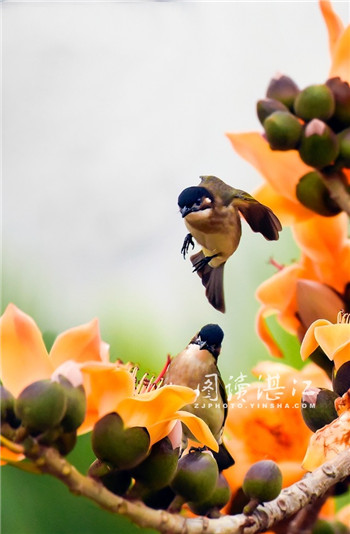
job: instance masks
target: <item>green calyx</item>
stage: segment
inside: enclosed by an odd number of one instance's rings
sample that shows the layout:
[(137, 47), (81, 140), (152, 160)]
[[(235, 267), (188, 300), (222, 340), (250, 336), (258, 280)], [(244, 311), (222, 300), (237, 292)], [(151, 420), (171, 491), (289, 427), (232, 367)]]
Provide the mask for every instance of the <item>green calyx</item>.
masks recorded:
[(300, 91), (298, 87), (293, 80), (289, 76), (281, 75), (271, 79), (267, 89), (266, 96), (269, 98), (277, 100), (283, 103), (288, 109), (293, 109), (294, 102), (296, 97)]
[(153, 445), (147, 458), (132, 470), (132, 476), (139, 482), (153, 490), (158, 490), (168, 485), (174, 477), (177, 467), (179, 449), (173, 449), (170, 440), (166, 437)]
[(289, 110), (283, 103), (277, 100), (269, 98), (258, 100), (257, 105), (257, 115), (262, 125), (266, 118), (270, 115), (276, 111), (283, 111), (288, 112)]
[(260, 503), (270, 501), (276, 498), (280, 493), (282, 486), (282, 474), (277, 464), (270, 460), (262, 460), (252, 465), (246, 474), (243, 482), (242, 489), (246, 496)]
[(185, 502), (199, 502), (208, 499), (214, 491), (218, 477), (218, 469), (217, 464), (211, 453), (202, 451), (198, 449), (191, 449), (189, 453), (182, 457), (179, 461), (177, 471), (170, 485), (172, 490), (178, 495), (182, 497)]
[(309, 428), (314, 432), (328, 424), (338, 417), (338, 415), (335, 409), (334, 402), (338, 395), (334, 392), (330, 390), (321, 388), (311, 388), (303, 393), (301, 411), (304, 421)]
[(324, 84), (312, 85), (301, 91), (297, 96), (294, 103), (294, 110), (297, 116), (304, 120), (309, 121), (316, 118), (324, 121), (330, 118), (333, 114), (335, 110), (335, 100), (331, 89)]
[(104, 416), (96, 423), (92, 432), (92, 447), (95, 454), (99, 459), (110, 464), (116, 468), (125, 470), (133, 468), (145, 459), (148, 453), (150, 444), (150, 437), (146, 428), (142, 427), (137, 427), (125, 428), (123, 421), (117, 413), (113, 412)]
[(14, 410), (15, 399), (11, 392), (6, 389), (3, 385), (0, 385), (0, 391), (1, 413), (1, 423), (9, 423), (10, 425), (15, 417)]
[(63, 376), (59, 376), (59, 382), (64, 389), (67, 401), (67, 405), (65, 414), (61, 422), (61, 424), (65, 432), (71, 432), (77, 429), (84, 421), (86, 412), (86, 398), (85, 391), (82, 385), (74, 387), (69, 380)]
[(28, 428), (29, 432), (43, 432), (58, 426), (64, 416), (67, 405), (67, 401), (64, 389), (59, 383), (48, 380), (39, 380), (26, 387), (15, 401), (15, 414), (21, 421), (23, 426)]
[(287, 111), (275, 111), (266, 118), (263, 124), (266, 136), (271, 148), (275, 150), (288, 150), (296, 148), (302, 133), (302, 125), (296, 117)]
[(346, 168), (350, 168), (350, 128), (347, 128), (338, 134), (339, 146), (339, 157), (338, 155), (337, 163), (339, 162), (342, 166)]
[(348, 361), (341, 365), (339, 369), (333, 372), (332, 383), (334, 391), (339, 397), (345, 394), (350, 388), (350, 361)]
[(314, 119), (307, 124), (301, 136), (299, 147), (299, 153), (301, 158), (306, 164), (316, 168), (321, 169), (333, 163), (337, 157), (339, 152), (339, 142), (337, 137), (331, 129), (323, 122), (318, 119)]
[(231, 494), (230, 490), (229, 485), (222, 473), (220, 473), (215, 487), (213, 492), (208, 499), (198, 503), (194, 502), (189, 502), (188, 504), (192, 512), (198, 515), (205, 515), (211, 517), (217, 517), (220, 515), (219, 512), (228, 502)]
[(315, 170), (308, 173), (301, 177), (296, 188), (296, 195), (298, 199), (304, 206), (318, 214), (326, 217), (338, 214), (341, 210), (331, 198), (327, 187), (321, 173)]
[(336, 131), (340, 131), (350, 126), (350, 88), (348, 82), (342, 81), (339, 77), (335, 77), (326, 81), (326, 85), (332, 92), (335, 102), (335, 109), (332, 117), (330, 121), (330, 126), (336, 130)]

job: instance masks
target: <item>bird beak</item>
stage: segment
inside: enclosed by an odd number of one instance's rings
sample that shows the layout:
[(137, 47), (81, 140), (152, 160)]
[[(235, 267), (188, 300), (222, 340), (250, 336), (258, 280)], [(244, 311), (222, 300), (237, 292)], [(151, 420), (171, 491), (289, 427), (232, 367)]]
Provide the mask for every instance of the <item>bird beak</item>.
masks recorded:
[(186, 206), (182, 208), (180, 208), (180, 212), (182, 216), (182, 218), (186, 217), (187, 214), (191, 212), (191, 208), (190, 208)]

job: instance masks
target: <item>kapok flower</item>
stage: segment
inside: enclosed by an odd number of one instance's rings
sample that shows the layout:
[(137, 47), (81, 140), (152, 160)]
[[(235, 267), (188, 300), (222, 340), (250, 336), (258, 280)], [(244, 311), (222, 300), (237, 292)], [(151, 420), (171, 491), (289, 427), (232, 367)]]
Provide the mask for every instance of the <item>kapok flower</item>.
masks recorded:
[[(297, 150), (280, 151), (272, 150), (267, 142), (259, 132), (247, 132), (245, 133), (228, 133), (227, 136), (236, 152), (244, 159), (254, 166), (264, 178), (266, 182), (254, 192), (255, 198), (272, 209), (284, 225), (289, 225), (306, 220), (314, 216), (314, 212), (303, 206), (296, 197), (296, 187), (301, 177), (313, 169), (302, 161)], [(333, 10), (329, 0), (320, 0), (319, 4), (328, 30), (331, 59), (331, 65), (329, 77), (339, 76), (343, 81), (350, 83), (350, 26), (345, 28), (342, 22)], [(347, 168), (343, 171), (350, 183), (350, 172)]]
[(323, 351), (332, 362), (334, 360), (335, 370), (338, 370), (342, 365), (350, 360), (350, 314), (339, 312), (337, 323), (334, 324), (327, 320), (323, 319), (316, 320), (310, 327), (306, 333), (301, 346), (301, 357), (304, 360), (310, 356), (319, 345)]
[[(78, 430), (79, 434), (89, 431), (97, 420), (110, 411), (118, 411), (126, 426), (146, 426), (151, 436), (151, 444), (168, 434), (179, 420), (186, 424), (200, 442), (216, 450), (217, 444), (208, 427), (203, 421), (188, 413), (179, 411), (181, 407), (195, 401), (196, 393), (192, 389), (179, 386), (167, 386), (157, 390), (137, 395), (135, 388), (135, 377), (130, 371), (130, 365), (109, 362), (108, 345), (101, 340), (97, 318), (89, 323), (66, 331), (59, 335), (48, 353), (38, 327), (32, 318), (20, 310), (14, 304), (9, 304), (0, 320), (1, 363), (0, 376), (4, 387), (15, 397), (27, 386), (36, 381), (57, 376), (61, 369), (67, 369), (67, 362), (74, 362), (82, 374), (83, 384), (87, 399), (87, 408), (85, 420)], [(3, 448), (1, 456), (13, 461), (13, 454)]]
[(295, 238), (302, 251), (300, 260), (286, 267), (281, 267), (276, 274), (261, 284), (256, 292), (256, 297), (262, 304), (257, 317), (257, 328), (259, 335), (273, 356), (282, 356), (281, 352), (270, 332), (266, 323), (266, 318), (273, 314), (277, 314), (277, 320), (284, 329), (293, 334), (298, 334), (301, 340), (306, 330), (314, 320), (322, 317), (335, 322), (339, 310), (346, 307), (346, 289), (350, 279), (350, 241), (347, 236), (348, 220), (346, 214), (342, 213), (329, 219), (324, 217), (316, 216), (296, 225), (293, 229)]
[(251, 465), (259, 460), (270, 459), (276, 462), (282, 471), (284, 488), (297, 481), (304, 475), (301, 464), (312, 433), (303, 421), (300, 406), (302, 392), (312, 384), (316, 384), (321, 387), (330, 388), (330, 381), (324, 372), (316, 365), (312, 363), (307, 365), (300, 371), (281, 363), (266, 361), (258, 364), (253, 370), (253, 374), (263, 380), (252, 383), (242, 392), (233, 396), (229, 403), (229, 410), (224, 433), (225, 443), (230, 453), (240, 460), (233, 466), (224, 472), (234, 494), (241, 487), (245, 474)]

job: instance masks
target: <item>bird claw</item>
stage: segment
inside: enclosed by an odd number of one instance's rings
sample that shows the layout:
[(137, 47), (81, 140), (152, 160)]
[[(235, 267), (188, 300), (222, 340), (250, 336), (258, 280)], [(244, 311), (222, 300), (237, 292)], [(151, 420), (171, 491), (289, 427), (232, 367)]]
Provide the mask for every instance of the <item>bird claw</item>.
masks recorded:
[(192, 272), (196, 272), (202, 270), (205, 266), (209, 264), (212, 259), (218, 256), (218, 254), (215, 254), (211, 256), (206, 256), (197, 262), (193, 264), (193, 268), (194, 267)]
[(195, 245), (193, 241), (192, 236), (190, 233), (188, 233), (185, 238), (181, 249), (181, 254), (182, 254), (184, 259), (186, 259), (186, 255), (188, 252), (190, 244), (192, 247), (192, 250), (195, 246)]

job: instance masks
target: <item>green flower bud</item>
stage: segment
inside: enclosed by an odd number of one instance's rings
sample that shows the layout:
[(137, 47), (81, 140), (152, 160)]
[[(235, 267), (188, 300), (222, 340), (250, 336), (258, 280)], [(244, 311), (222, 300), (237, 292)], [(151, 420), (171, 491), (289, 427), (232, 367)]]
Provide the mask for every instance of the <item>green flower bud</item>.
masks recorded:
[(341, 167), (350, 168), (350, 128), (347, 128), (347, 129), (338, 134), (339, 146), (339, 155), (337, 160), (337, 164), (338, 162), (343, 166)]
[(132, 477), (128, 471), (120, 471), (122, 470), (112, 470), (108, 473), (100, 477), (100, 480), (105, 487), (110, 491), (115, 494), (121, 496), (125, 494), (129, 488), (132, 482)]
[(211, 453), (193, 448), (184, 456), (179, 461), (177, 471), (170, 485), (173, 491), (182, 497), (186, 501), (192, 501), (199, 502), (210, 497), (214, 490), (218, 477), (218, 469), (217, 464)]
[(19, 422), (16, 418), (14, 410), (15, 400), (14, 396), (2, 385), (0, 385), (0, 392), (1, 414), (1, 424), (6, 423), (10, 424), (13, 428), (19, 426)]
[(322, 84), (320, 85), (311, 85), (300, 92), (297, 96), (294, 103), (294, 110), (297, 116), (307, 121), (317, 118), (324, 121), (328, 119), (333, 115), (335, 108), (335, 100), (332, 92), (327, 85)]
[(338, 370), (334, 370), (333, 374), (332, 381), (333, 388), (337, 395), (337, 396), (341, 396), (345, 394), (350, 388), (350, 360), (341, 365)]
[(37, 381), (26, 387), (15, 401), (15, 414), (22, 421), (22, 425), (26, 427), (31, 431), (37, 431), (42, 432), (56, 427), (61, 421), (65, 413), (67, 405), (67, 401), (64, 389), (59, 383), (46, 379)]
[(77, 433), (75, 429), (74, 431), (66, 432), (62, 433), (52, 444), (53, 447), (57, 449), (59, 453), (63, 456), (65, 456), (71, 452), (74, 448), (76, 444), (77, 440)]
[(149, 491), (142, 499), (144, 503), (147, 506), (154, 509), (163, 509), (163, 510), (167, 509), (173, 500), (175, 496), (175, 494), (172, 489), (168, 486), (156, 491)]
[(326, 217), (338, 214), (341, 210), (331, 198), (327, 187), (320, 172), (316, 171), (312, 171), (302, 176), (297, 185), (296, 190), (296, 195), (299, 201), (306, 207), (318, 214)]
[(151, 489), (156, 490), (166, 486), (170, 483), (174, 476), (177, 468), (179, 449), (173, 449), (170, 440), (166, 437), (153, 445), (149, 454), (146, 459), (137, 466), (131, 471), (132, 476), (139, 482)]
[(332, 163), (337, 158), (339, 151), (339, 142), (336, 135), (334, 133), (326, 124), (318, 119), (314, 119), (307, 124), (302, 134), (299, 149), (300, 157), (306, 164), (316, 168), (322, 168)]
[(332, 92), (335, 100), (335, 110), (330, 122), (331, 127), (338, 131), (339, 131), (350, 126), (350, 88), (348, 82), (342, 81), (339, 77), (335, 77), (327, 80), (326, 84)]
[(289, 112), (288, 108), (280, 101), (269, 98), (265, 98), (257, 102), (257, 113), (259, 120), (262, 124), (267, 117), (276, 111), (282, 111)]
[(192, 512), (198, 515), (205, 515), (211, 517), (217, 517), (220, 515), (219, 512), (228, 502), (231, 494), (229, 485), (222, 473), (220, 473), (215, 487), (213, 492), (209, 498), (201, 502), (189, 502), (188, 504)]
[(61, 422), (61, 424), (65, 432), (70, 432), (77, 429), (84, 421), (86, 412), (86, 398), (85, 391), (82, 385), (74, 387), (68, 379), (62, 376), (59, 376), (59, 382), (62, 386), (64, 388), (67, 400), (67, 406), (65, 414)]
[(277, 464), (271, 460), (264, 460), (257, 462), (250, 467), (245, 476), (242, 487), (245, 494), (251, 499), (255, 500), (260, 503), (270, 501), (276, 498), (279, 494), (282, 487), (282, 474)]
[(304, 421), (309, 428), (314, 432), (328, 424), (338, 417), (338, 415), (335, 409), (334, 402), (338, 395), (332, 391), (322, 388), (312, 387), (305, 391), (302, 396), (302, 407), (301, 411)]
[(92, 447), (95, 454), (100, 460), (110, 463), (116, 468), (121, 469), (131, 469), (137, 465), (147, 457), (150, 444), (150, 437), (146, 428), (138, 427), (125, 428), (122, 419), (116, 412), (107, 414), (96, 423), (92, 432)]
[(283, 103), (288, 109), (293, 109), (294, 100), (300, 91), (298, 87), (295, 83), (290, 77), (283, 75), (279, 75), (274, 78), (272, 78), (267, 88), (266, 97), (277, 100)]
[(267, 139), (272, 149), (277, 150), (289, 150), (296, 147), (300, 139), (303, 127), (297, 118), (287, 111), (275, 111), (266, 118), (263, 124)]

